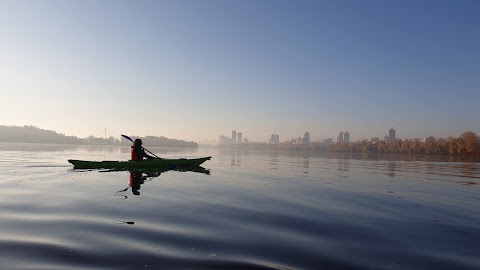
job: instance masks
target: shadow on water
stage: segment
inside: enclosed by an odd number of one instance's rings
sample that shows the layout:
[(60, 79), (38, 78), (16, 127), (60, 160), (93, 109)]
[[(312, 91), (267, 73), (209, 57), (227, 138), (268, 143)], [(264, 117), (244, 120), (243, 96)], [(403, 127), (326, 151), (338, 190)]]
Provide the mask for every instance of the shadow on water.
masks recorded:
[[(128, 172), (128, 187), (124, 189), (116, 192), (118, 193), (125, 192), (130, 188), (134, 195), (140, 195), (140, 188), (145, 182), (150, 181), (158, 177), (163, 173), (168, 171), (183, 172), (192, 172), (205, 174), (210, 176), (210, 170), (200, 166), (195, 167), (182, 168), (168, 169), (164, 168), (160, 169), (153, 168), (121, 169), (116, 169), (100, 170), (99, 172), (103, 173), (116, 172)], [(126, 199), (128, 196), (123, 195)]]

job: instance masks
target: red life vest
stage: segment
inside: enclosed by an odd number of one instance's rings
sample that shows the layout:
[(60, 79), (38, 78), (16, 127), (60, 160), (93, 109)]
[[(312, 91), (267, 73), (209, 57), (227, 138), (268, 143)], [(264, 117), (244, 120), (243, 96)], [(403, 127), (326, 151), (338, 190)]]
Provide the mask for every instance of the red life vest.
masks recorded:
[(132, 161), (136, 161), (143, 160), (143, 157), (138, 157), (136, 154), (134, 150), (134, 146), (131, 146), (131, 159)]

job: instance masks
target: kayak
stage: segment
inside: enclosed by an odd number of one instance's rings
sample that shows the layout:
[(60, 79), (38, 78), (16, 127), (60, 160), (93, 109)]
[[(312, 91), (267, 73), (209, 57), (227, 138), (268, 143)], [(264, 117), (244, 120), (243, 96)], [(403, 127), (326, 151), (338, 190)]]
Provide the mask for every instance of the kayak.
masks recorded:
[(175, 159), (154, 159), (139, 161), (94, 161), (72, 160), (68, 160), (69, 163), (73, 164), (75, 169), (115, 169), (156, 168), (167, 168), (172, 167), (185, 168), (196, 167), (200, 165), (206, 161), (211, 159), (211, 157), (202, 157), (204, 158), (187, 159), (183, 158)]

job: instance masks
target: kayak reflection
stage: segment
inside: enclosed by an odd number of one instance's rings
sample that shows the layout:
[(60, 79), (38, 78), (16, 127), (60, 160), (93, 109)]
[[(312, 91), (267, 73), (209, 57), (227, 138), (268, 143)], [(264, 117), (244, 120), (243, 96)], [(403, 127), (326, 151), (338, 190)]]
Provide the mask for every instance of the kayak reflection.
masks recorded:
[[(210, 174), (210, 170), (197, 165), (196, 167), (187, 168), (165, 169), (132, 169), (128, 170), (118, 169), (105, 170), (100, 172), (110, 172), (127, 171), (129, 172), (128, 187), (124, 189), (117, 192), (117, 193), (124, 192), (131, 188), (132, 193), (135, 195), (140, 195), (140, 191), (141, 185), (145, 183), (146, 181), (150, 181), (155, 178), (160, 176), (163, 173), (168, 171), (187, 172), (192, 172), (201, 173), (209, 175)], [(124, 197), (127, 198), (127, 196)]]

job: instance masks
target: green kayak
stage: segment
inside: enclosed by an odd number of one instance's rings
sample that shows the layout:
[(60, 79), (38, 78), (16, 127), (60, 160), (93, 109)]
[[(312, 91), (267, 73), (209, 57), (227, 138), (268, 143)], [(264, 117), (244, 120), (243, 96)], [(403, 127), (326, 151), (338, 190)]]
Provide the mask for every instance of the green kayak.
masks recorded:
[(174, 167), (183, 168), (197, 167), (198, 166), (206, 161), (211, 159), (211, 157), (202, 157), (204, 158), (187, 159), (183, 158), (177, 159), (153, 159), (141, 161), (92, 161), (72, 160), (68, 160), (69, 163), (73, 164), (75, 169), (109, 169), (150, 168), (168, 168), (174, 166)]

